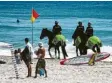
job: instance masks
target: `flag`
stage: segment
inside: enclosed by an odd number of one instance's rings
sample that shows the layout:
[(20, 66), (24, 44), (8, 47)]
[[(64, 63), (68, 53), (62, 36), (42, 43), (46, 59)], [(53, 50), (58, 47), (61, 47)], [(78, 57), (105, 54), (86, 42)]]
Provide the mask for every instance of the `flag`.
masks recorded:
[(32, 10), (31, 22), (33, 23), (35, 20), (35, 19), (39, 17), (39, 14), (33, 9)]

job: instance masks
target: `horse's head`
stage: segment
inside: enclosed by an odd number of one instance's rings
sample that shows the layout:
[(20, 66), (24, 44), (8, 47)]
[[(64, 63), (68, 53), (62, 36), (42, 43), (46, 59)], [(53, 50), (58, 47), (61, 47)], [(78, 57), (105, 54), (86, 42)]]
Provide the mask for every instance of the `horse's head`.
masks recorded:
[(40, 39), (42, 39), (47, 36), (46, 32), (47, 34), (47, 28), (43, 28), (40, 36)]

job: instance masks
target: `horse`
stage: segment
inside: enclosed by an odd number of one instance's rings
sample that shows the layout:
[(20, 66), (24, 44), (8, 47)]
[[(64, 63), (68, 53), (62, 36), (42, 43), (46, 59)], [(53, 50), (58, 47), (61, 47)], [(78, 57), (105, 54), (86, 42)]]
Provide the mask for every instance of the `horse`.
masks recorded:
[(40, 39), (43, 39), (44, 37), (48, 37), (48, 41), (49, 39), (48, 43), (49, 47), (48, 46), (48, 51), (51, 58), (52, 58), (52, 56), (50, 50), (53, 46), (55, 49), (55, 57), (57, 53), (58, 50), (58, 59), (60, 59), (60, 52), (59, 48), (61, 45), (62, 49), (62, 52), (64, 56), (65, 59), (66, 53), (65, 55), (66, 52), (65, 47), (60, 44), (60, 42), (59, 42), (55, 45), (56, 44), (52, 44), (54, 43), (52, 42), (55, 36), (54, 36), (53, 32), (49, 31), (47, 28), (43, 28), (40, 36)]
[(87, 48), (85, 44), (86, 44), (88, 38), (87, 37), (85, 33), (83, 32), (78, 33), (80, 34), (76, 34), (74, 39), (76, 40), (78, 36), (80, 37), (81, 41), (81, 42), (77, 47), (77, 44), (75, 44), (76, 46), (76, 55), (79, 56), (78, 51), (79, 49), (80, 55), (84, 55), (87, 54)]

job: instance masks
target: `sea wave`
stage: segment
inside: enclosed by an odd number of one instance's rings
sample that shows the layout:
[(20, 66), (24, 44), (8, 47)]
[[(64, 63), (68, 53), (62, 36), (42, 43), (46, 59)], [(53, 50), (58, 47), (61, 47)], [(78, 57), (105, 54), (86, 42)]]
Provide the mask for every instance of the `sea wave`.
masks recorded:
[[(11, 54), (11, 50), (9, 46), (10, 46), (12, 45), (7, 43), (1, 42), (0, 43), (0, 56), (4, 55), (5, 56), (13, 56)], [(67, 43), (66, 50), (68, 54), (69, 58), (74, 57), (76, 57), (76, 50), (75, 46), (71, 45), (73, 44), (68, 41)], [(101, 52), (107, 52), (111, 54), (112, 56), (112, 46), (104, 45), (105, 46), (101, 47)], [(48, 45), (44, 44), (45, 50), (46, 48), (46, 53), (47, 57), (50, 57), (48, 53)], [(92, 50), (88, 49), (88, 53), (86, 54), (90, 54), (93, 53)], [(54, 57), (54, 48), (53, 49), (52, 47), (51, 52)], [(34, 50), (37, 50), (38, 48), (39, 47), (34, 47)], [(62, 52), (61, 53), (61, 57), (63, 57)], [(33, 56), (36, 57), (36, 55)], [(20, 48), (23, 49), (25, 48)], [(61, 47), (60, 50), (61, 52)], [(4, 49), (4, 47), (5, 47), (5, 48)], [(16, 48), (15, 47), (15, 49), (16, 49)]]

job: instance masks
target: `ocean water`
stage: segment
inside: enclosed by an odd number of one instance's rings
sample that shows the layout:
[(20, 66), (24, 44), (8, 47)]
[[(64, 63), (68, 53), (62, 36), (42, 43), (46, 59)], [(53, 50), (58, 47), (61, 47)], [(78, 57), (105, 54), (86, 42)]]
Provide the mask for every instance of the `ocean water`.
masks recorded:
[[(21, 1), (14, 1), (16, 2), (10, 1), (0, 1), (0, 42), (7, 42), (5, 43), (13, 44), (15, 48), (23, 48), (25, 44), (24, 42), (24, 38), (28, 37), (31, 41), (32, 37), (32, 25), (30, 20), (32, 7), (37, 11), (40, 16), (39, 17), (34, 23), (33, 26), (35, 27), (33, 28), (34, 34), (33, 33), (34, 41), (34, 48), (37, 47), (38, 42), (43, 42), (47, 49), (48, 45), (47, 44), (48, 41), (47, 38), (46, 38), (42, 40), (39, 39), (41, 32), (41, 31), (43, 28), (47, 28), (51, 31), (54, 24), (54, 21), (58, 21), (60, 26), (62, 27), (62, 32), (65, 36), (67, 40), (67, 50), (69, 51), (74, 50), (74, 47), (72, 47), (72, 35), (79, 21), (83, 21), (82, 22), (86, 30), (87, 24), (89, 22), (91, 22), (94, 30), (94, 34), (99, 37), (102, 40), (103, 44), (103, 51), (107, 51), (111, 53), (112, 49), (112, 2), (102, 1), (60, 1)], [(17, 18), (18, 19), (20, 20), (20, 23), (16, 23)]]

